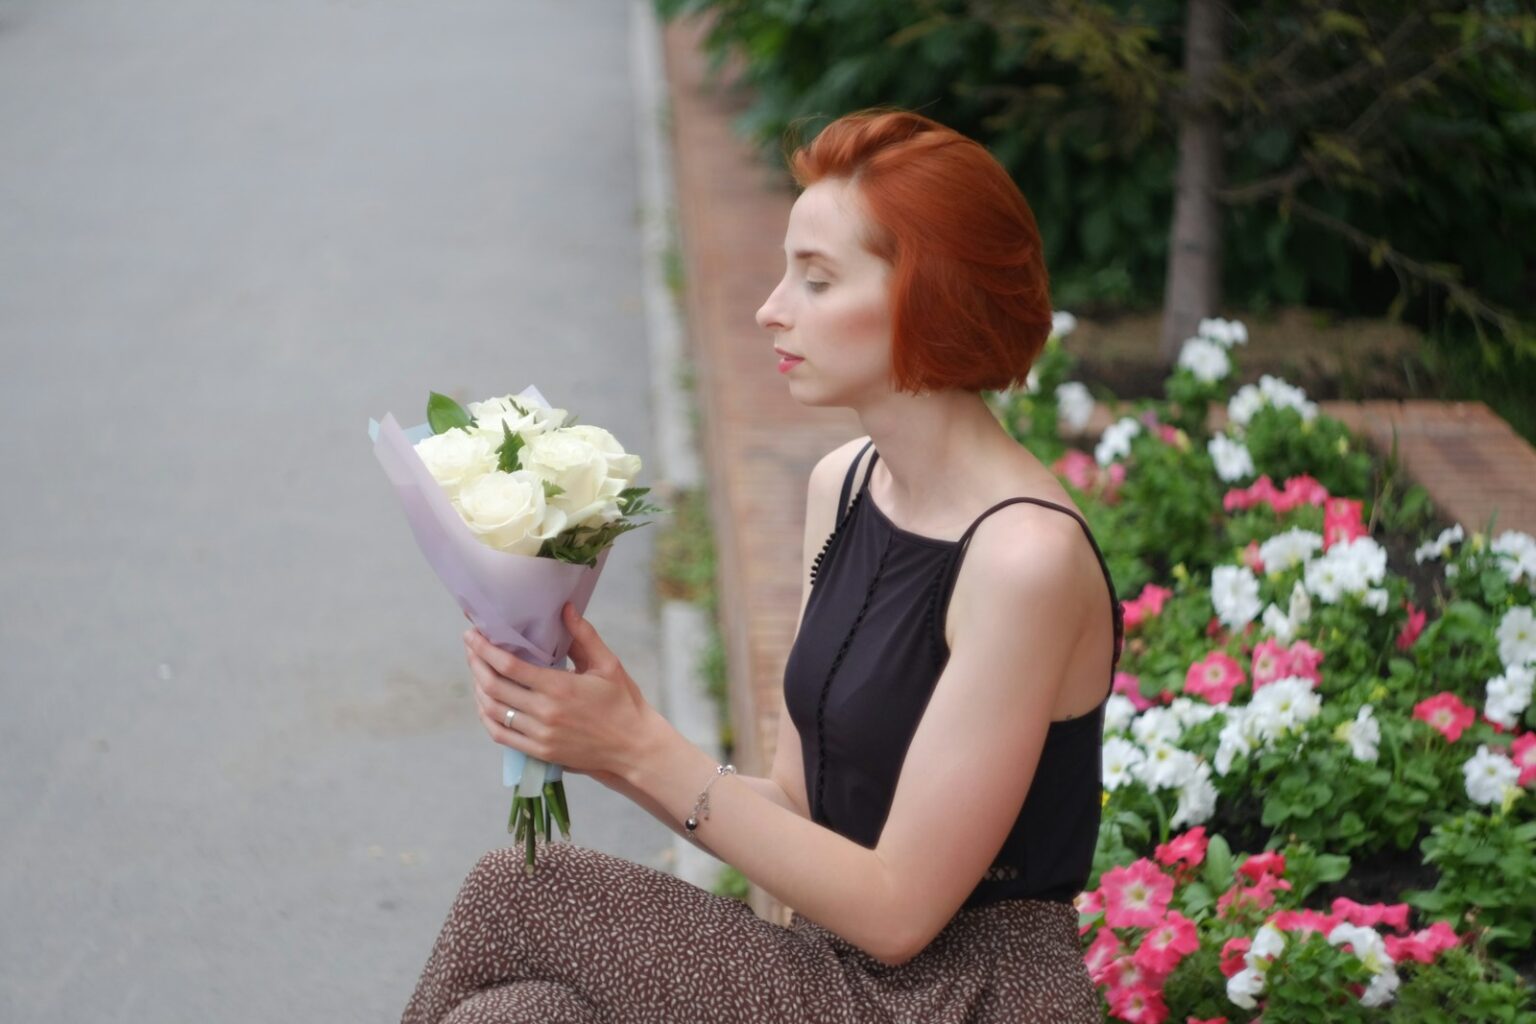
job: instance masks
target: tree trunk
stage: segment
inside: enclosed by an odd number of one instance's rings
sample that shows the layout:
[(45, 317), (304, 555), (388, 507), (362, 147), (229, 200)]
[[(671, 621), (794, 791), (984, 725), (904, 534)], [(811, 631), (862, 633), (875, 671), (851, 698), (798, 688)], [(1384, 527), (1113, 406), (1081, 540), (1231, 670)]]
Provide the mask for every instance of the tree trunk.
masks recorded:
[(1188, 0), (1184, 61), (1186, 88), (1179, 102), (1178, 156), (1174, 207), (1166, 280), (1159, 357), (1171, 367), (1185, 339), (1193, 335), (1201, 318), (1216, 315), (1221, 299), (1221, 223), (1216, 193), (1222, 173), (1221, 117), (1214, 101), (1215, 76), (1223, 60), (1222, 5), (1216, 0)]

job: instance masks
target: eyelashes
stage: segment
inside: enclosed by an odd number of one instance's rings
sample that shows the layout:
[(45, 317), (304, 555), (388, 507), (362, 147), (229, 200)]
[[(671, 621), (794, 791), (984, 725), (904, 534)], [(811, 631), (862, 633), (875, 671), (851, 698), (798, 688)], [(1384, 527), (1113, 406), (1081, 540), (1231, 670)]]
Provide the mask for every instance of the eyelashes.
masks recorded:
[(829, 282), (823, 282), (807, 280), (805, 283), (808, 289), (815, 293), (819, 293), (829, 286)]

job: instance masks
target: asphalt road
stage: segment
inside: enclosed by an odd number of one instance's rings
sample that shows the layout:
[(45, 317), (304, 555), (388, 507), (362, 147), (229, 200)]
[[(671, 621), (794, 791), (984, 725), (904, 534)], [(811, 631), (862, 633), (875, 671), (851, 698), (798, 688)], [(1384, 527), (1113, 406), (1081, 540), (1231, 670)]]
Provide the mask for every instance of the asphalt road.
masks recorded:
[[(0, 0), (0, 435), (0, 839), (0, 1019), (109, 1022), (395, 1021), (464, 874), (484, 850), (508, 843), (499, 753), (474, 717), (458, 612), (417, 551), (367, 440), (368, 417), (421, 421), (429, 388), (475, 399), (536, 384), (551, 401), (609, 429), (643, 455), (652, 437), (640, 279), (628, 9), (623, 0), (333, 0), (139, 0)], [(588, 613), (643, 686), (658, 686), (655, 604), (649, 582), (653, 527), (621, 538)], [(584, 778), (568, 786), (580, 842), (662, 868), (673, 835), (642, 811)]]

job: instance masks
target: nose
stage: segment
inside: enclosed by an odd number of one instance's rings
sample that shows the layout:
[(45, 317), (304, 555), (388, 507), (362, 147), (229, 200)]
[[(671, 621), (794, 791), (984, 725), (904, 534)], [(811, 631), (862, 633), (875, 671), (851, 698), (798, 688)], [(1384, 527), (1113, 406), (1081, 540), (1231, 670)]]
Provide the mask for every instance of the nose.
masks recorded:
[(766, 330), (786, 330), (785, 315), (778, 307), (777, 300), (780, 288), (776, 287), (769, 297), (757, 311), (755, 315), (755, 319), (759, 326)]

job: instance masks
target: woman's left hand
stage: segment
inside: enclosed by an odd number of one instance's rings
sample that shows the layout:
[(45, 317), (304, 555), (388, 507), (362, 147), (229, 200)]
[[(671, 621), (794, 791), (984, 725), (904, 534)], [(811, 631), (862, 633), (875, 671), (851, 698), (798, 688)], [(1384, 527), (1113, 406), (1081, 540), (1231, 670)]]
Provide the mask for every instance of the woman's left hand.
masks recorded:
[[(565, 624), (573, 639), (569, 652), (574, 672), (532, 664), (500, 649), (473, 627), (464, 634), (468, 662), (476, 683), (476, 701), (480, 718), (496, 742), (572, 772), (600, 777), (620, 774), (627, 769), (654, 713), (627, 672), (593, 627), (568, 601), (562, 609)], [(507, 709), (516, 709), (512, 727), (506, 726)]]

